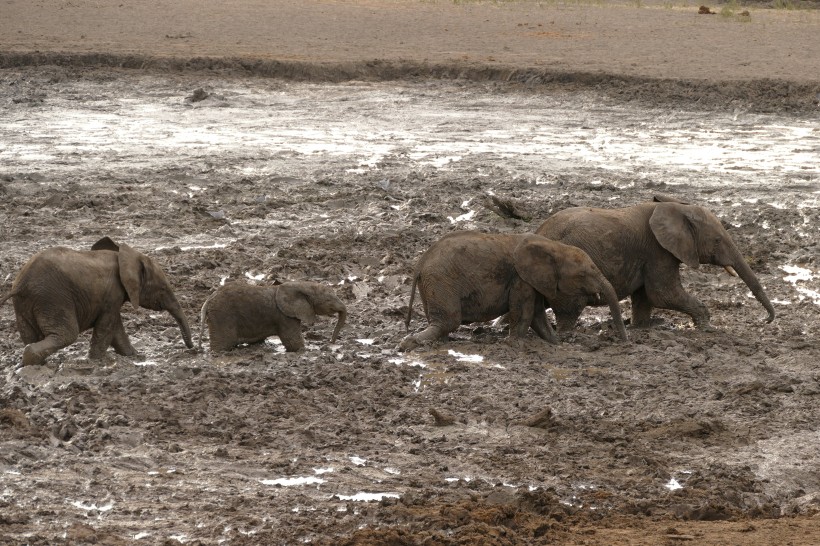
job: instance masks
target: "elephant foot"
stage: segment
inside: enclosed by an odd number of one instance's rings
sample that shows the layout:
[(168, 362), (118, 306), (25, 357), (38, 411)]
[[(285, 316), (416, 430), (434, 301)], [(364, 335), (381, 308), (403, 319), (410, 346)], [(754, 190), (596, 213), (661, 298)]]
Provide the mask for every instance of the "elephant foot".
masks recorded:
[(120, 355), (129, 357), (140, 356), (136, 349), (132, 345), (127, 347), (119, 348), (115, 347), (115, 352)]
[(401, 352), (407, 352), (411, 351), (416, 348), (421, 344), (413, 335), (411, 335), (404, 338), (398, 345), (397, 350)]
[(22, 363), (22, 367), (31, 366), (41, 366), (45, 364), (45, 358), (32, 349), (31, 345), (27, 345), (24, 350), (23, 355)]
[[(642, 318), (638, 318), (634, 316), (629, 319), (624, 320), (625, 325), (627, 325), (633, 329), (649, 329), (652, 325), (652, 321), (651, 317)], [(656, 324), (658, 321), (656, 319)]]
[(98, 349), (92, 348), (88, 354), (88, 359), (93, 361), (97, 361), (106, 359), (107, 355), (107, 349)]

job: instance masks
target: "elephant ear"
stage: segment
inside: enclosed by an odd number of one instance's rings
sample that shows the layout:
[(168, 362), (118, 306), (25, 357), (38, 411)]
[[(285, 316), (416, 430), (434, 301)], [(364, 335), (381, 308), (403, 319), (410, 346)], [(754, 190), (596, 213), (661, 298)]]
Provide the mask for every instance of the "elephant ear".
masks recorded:
[(129, 300), (134, 308), (140, 307), (140, 294), (143, 281), (144, 271), (144, 267), (141, 254), (126, 244), (119, 244), (118, 260), (120, 281), (123, 285), (128, 295)]
[(699, 259), (696, 245), (695, 228), (687, 213), (687, 207), (678, 203), (666, 202), (661, 202), (656, 207), (649, 221), (650, 228), (660, 245), (675, 256), (679, 260), (695, 270), (699, 267)]
[(296, 284), (286, 283), (276, 287), (275, 301), (281, 312), (287, 316), (297, 319), (305, 325), (310, 325), (315, 322), (316, 316), (311, 302), (309, 296)]
[(94, 244), (91, 248), (92, 251), (102, 250), (119, 251), (119, 247), (113, 240), (106, 236), (101, 239)]
[(559, 265), (553, 253), (552, 242), (540, 236), (528, 236), (513, 250), (513, 259), (515, 268), (519, 276), (546, 298), (548, 302), (556, 298), (559, 279)]
[(657, 194), (653, 195), (653, 202), (669, 202), (682, 204), (687, 205), (691, 203), (679, 199), (675, 197), (663, 194)]

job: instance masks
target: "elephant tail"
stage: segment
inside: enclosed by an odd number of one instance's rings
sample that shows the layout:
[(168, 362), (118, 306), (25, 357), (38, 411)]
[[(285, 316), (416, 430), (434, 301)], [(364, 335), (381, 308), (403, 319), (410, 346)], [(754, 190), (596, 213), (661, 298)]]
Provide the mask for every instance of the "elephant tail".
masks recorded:
[(412, 314), (413, 305), (416, 288), (419, 277), (418, 271), (414, 275), (411, 287), (411, 291), (407, 315), (405, 322), (406, 330), (409, 330)]
[(207, 316), (207, 307), (212, 298), (213, 298), (214, 294), (211, 294), (205, 301), (202, 306), (200, 314), (199, 336), (198, 341), (198, 350), (201, 351), (202, 347), (204, 328)]
[(17, 290), (12, 290), (12, 291), (0, 297), (0, 306), (1, 306), (9, 299), (17, 294)]

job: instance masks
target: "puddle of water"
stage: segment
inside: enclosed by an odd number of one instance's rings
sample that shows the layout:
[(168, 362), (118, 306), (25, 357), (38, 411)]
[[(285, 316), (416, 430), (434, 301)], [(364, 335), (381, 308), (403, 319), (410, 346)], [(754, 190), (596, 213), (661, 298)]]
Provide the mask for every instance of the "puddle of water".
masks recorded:
[(304, 476), (302, 477), (279, 478), (273, 479), (262, 479), (258, 481), (264, 485), (277, 485), (285, 487), (288, 487), (304, 485), (323, 484), (327, 480), (313, 476)]
[(370, 493), (361, 492), (351, 495), (344, 495), (338, 494), (334, 495), (337, 499), (344, 501), (365, 502), (380, 501), (385, 498), (400, 498), (400, 494), (396, 492)]
[(351, 462), (357, 466), (364, 466), (366, 463), (366, 459), (361, 458), (357, 456), (350, 456), (349, 459)]
[(100, 506), (94, 503), (87, 504), (80, 501), (74, 501), (69, 504), (75, 507), (85, 511), (91, 511), (106, 512), (112, 510), (113, 506), (113, 503), (109, 501), (106, 505)]
[[(789, 275), (783, 277), (783, 280), (792, 284), (798, 293), (798, 300), (802, 300), (807, 298), (817, 305), (820, 305), (820, 292), (804, 285), (818, 279), (818, 275), (811, 270), (806, 268), (792, 265), (785, 265), (780, 268)], [(786, 302), (788, 305), (792, 302)]]
[(673, 491), (678, 490), (683, 488), (683, 487), (673, 476), (665, 485), (665, 487), (671, 491)]
[[(466, 158), (502, 161), (510, 170), (543, 171), (545, 158), (557, 169), (566, 164), (626, 172), (664, 172), (667, 183), (691, 170), (736, 175), (734, 184), (781, 184), (785, 173), (820, 176), (820, 132), (816, 131), (815, 120), (764, 115), (640, 108), (634, 106), (596, 104), (594, 97), (558, 94), (505, 96), (443, 87), (438, 94), (414, 85), (376, 84), (342, 86), (287, 83), (274, 90), (254, 81), (218, 82), (229, 99), (224, 107), (187, 108), (179, 101), (124, 92), (121, 81), (104, 82), (68, 82), (37, 110), (13, 105), (26, 115), (7, 115), (0, 119), (0, 163), (10, 172), (58, 170), (63, 180), (74, 170), (111, 169), (114, 164), (127, 162), (130, 168), (171, 168), (202, 157), (203, 150), (218, 147), (221, 156), (242, 158), (242, 167), (264, 174), (277, 168), (269, 158), (282, 154), (301, 157), (308, 170), (332, 157), (351, 163), (357, 172), (378, 169), (387, 158), (398, 157), (409, 167), (457, 168)], [(174, 95), (175, 83), (159, 78), (147, 82), (170, 98)], [(87, 103), (69, 98), (87, 93), (107, 98)], [(700, 185), (725, 184), (718, 175)], [(201, 185), (186, 185), (184, 191), (205, 191)], [(383, 104), (401, 102), (402, 108), (384, 109)], [(277, 116), (266, 115), (274, 108)]]

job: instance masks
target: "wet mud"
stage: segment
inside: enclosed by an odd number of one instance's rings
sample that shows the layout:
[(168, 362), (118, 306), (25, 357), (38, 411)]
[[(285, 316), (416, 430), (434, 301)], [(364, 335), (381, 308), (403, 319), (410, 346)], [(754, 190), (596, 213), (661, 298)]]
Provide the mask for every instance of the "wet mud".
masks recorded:
[[(40, 367), (23, 367), (11, 304), (0, 310), (0, 543), (199, 544), (420, 544), (617, 543), (619, 528), (637, 529), (631, 543), (659, 544), (704, 537), (703, 521), (746, 543), (766, 543), (790, 522), (816, 531), (820, 491), (817, 418), (820, 411), (819, 305), (820, 138), (814, 114), (781, 109), (766, 113), (741, 107), (714, 109), (624, 102), (594, 90), (534, 90), (463, 81), (309, 83), (211, 74), (43, 67), (5, 69), (0, 77), (0, 279), (4, 292), (30, 255), (54, 244), (86, 249), (106, 234), (155, 258), (164, 268), (195, 331), (204, 299), (226, 279), (262, 283), (308, 280), (332, 285), (350, 312), (338, 343), (329, 342), (335, 319), (328, 317), (305, 329), (306, 352), (287, 354), (275, 338), (219, 356), (186, 350), (173, 319), (164, 314), (122, 307), (125, 328), (142, 357), (87, 361), (88, 333)], [(618, 207), (648, 200), (658, 192), (706, 206), (722, 220), (765, 287), (778, 315), (773, 324), (742, 282), (713, 266), (681, 270), (686, 288), (709, 306), (716, 332), (696, 331), (686, 315), (658, 310), (651, 330), (628, 329), (630, 342), (618, 342), (606, 308), (587, 308), (576, 331), (551, 347), (532, 334), (522, 343), (507, 343), (504, 322), (464, 325), (444, 343), (400, 354), (413, 264), (441, 235), (457, 229), (530, 233), (550, 214), (570, 206)], [(427, 325), (417, 297), (411, 332)]]

